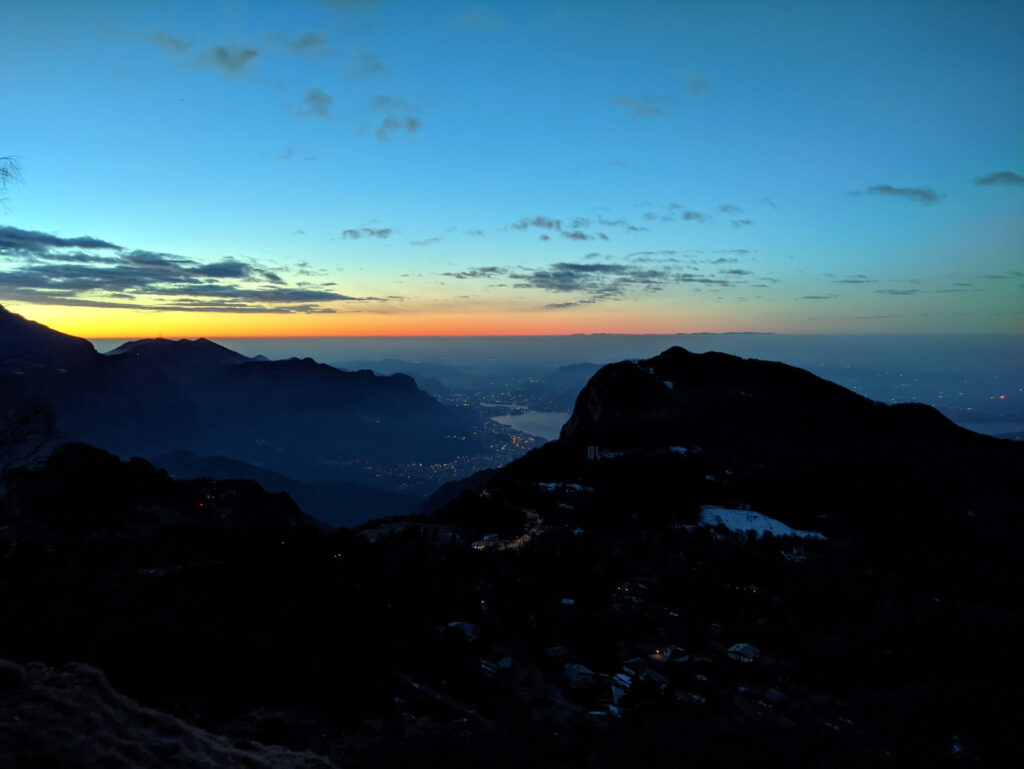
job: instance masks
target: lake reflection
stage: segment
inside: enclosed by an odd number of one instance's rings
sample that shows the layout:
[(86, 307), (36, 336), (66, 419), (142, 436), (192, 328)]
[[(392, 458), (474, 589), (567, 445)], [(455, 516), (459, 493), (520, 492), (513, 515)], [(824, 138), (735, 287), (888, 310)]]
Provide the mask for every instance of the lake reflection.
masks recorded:
[(547, 412), (529, 411), (522, 414), (503, 415), (491, 417), (492, 420), (517, 430), (549, 440), (557, 439), (564, 424), (570, 416), (570, 412)]

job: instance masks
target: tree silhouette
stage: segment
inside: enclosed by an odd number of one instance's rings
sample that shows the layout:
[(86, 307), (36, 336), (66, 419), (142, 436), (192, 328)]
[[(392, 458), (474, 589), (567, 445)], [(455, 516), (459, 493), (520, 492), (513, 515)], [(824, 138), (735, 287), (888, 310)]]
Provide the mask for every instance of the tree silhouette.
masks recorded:
[(21, 174), (20, 165), (15, 156), (0, 156), (0, 205), (4, 205), (7, 201), (6, 192), (9, 186), (14, 183), (21, 181)]

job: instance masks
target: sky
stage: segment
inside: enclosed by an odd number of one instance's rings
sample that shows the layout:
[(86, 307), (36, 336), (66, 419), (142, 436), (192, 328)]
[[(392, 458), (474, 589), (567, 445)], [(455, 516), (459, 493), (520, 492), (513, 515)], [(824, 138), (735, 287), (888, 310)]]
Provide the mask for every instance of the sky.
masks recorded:
[(157, 2), (0, 0), (0, 152), (13, 174), (0, 195), (0, 303), (36, 321), (85, 337), (431, 335), (726, 332), (843, 333), (1022, 333), (1024, 317), (1024, 2), (602, 2), (598, 0), (470, 3), (336, 0)]

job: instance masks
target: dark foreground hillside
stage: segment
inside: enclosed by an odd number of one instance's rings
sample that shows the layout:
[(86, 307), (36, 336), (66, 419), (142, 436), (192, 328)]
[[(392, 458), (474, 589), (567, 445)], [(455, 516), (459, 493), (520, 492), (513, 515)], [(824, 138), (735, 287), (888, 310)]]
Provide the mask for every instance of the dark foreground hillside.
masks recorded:
[[(791, 367), (673, 349), (651, 360), (605, 367), (589, 382), (561, 439), (486, 477), (431, 515), (326, 533), (300, 514), (289, 499), (237, 481), (175, 481), (140, 460), (124, 463), (86, 446), (67, 446), (40, 469), (10, 474), (0, 518), (0, 658), (56, 666), (76, 661), (101, 669), (120, 693), (234, 746), (278, 745), (292, 752), (260, 759), (283, 767), (305, 750), (341, 766), (793, 766), (995, 766), (1024, 752), (1007, 714), (1023, 712), (1015, 640), (1024, 637), (1023, 579), (1015, 565), (1023, 530), (1018, 481), (1024, 474), (1024, 447), (960, 431), (930, 410), (881, 406)], [(17, 712), (26, 689), (0, 685), (0, 713)], [(39, 729), (72, 741), (76, 733), (39, 723)]]
[(143, 769), (203, 769), (210, 766), (228, 769), (331, 769), (335, 766), (322, 757), (307, 752), (299, 753), (276, 746), (266, 746), (247, 740), (234, 740), (205, 732), (164, 713), (143, 707), (112, 689), (101, 670), (75, 663), (54, 669), (38, 663), (22, 666), (0, 659), (0, 768), (15, 769), (22, 767), (97, 766)]

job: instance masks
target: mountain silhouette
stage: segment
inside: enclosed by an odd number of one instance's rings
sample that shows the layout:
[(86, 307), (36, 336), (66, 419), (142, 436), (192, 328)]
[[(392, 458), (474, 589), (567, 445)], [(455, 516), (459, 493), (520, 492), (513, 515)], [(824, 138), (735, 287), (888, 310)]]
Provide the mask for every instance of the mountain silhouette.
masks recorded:
[(195, 374), (210, 366), (221, 366), (240, 363), (249, 359), (239, 353), (204, 338), (188, 340), (147, 339), (127, 342), (108, 352), (107, 356), (129, 356), (170, 375)]
[[(1013, 504), (1004, 481), (1024, 467), (1022, 447), (959, 428), (931, 407), (919, 404), (881, 404), (792, 366), (716, 353), (695, 354), (676, 346), (649, 360), (620, 362), (602, 368), (583, 389), (552, 453), (579, 464), (590, 445), (607, 454), (619, 452), (648, 457), (669, 479), (681, 473), (689, 481), (712, 485), (727, 496), (756, 504), (765, 499), (774, 509), (785, 508), (794, 525), (807, 526), (817, 520), (820, 505), (836, 511), (826, 526), (842, 530), (870, 525), (896, 511), (925, 507), (933, 521), (974, 508), (1006, 509)], [(614, 472), (615, 462), (600, 463), (605, 472)], [(668, 450), (672, 447), (686, 449), (688, 454)]]
[[(437, 402), (405, 375), (379, 377), (368, 371), (345, 372), (307, 358), (273, 361), (249, 358), (206, 339), (173, 341), (159, 338), (129, 342), (102, 356), (89, 342), (62, 334), (0, 308), (0, 393), (8, 403), (27, 399), (52, 409), (64, 437), (99, 446), (121, 456), (155, 457), (182, 450), (200, 456), (222, 456), (261, 467), (305, 483), (365, 482), (367, 477), (396, 490), (417, 479), (401, 475), (396, 469), (407, 463), (449, 463), (459, 456), (486, 451), (486, 438), (475, 433), (473, 417)], [(360, 503), (355, 494), (348, 510), (340, 510), (335, 520), (367, 519), (376, 513), (367, 495)], [(384, 466), (388, 473), (365, 470)]]

